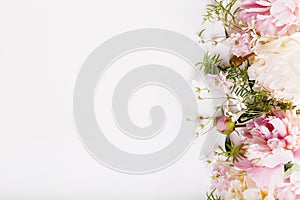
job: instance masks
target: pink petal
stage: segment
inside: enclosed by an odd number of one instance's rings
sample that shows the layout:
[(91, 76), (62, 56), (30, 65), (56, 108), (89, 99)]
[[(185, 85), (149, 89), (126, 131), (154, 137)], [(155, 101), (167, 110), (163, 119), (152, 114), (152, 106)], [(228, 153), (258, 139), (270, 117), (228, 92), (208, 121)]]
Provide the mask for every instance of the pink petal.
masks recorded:
[(278, 132), (281, 137), (285, 137), (287, 134), (286, 126), (285, 125), (282, 120), (281, 120), (277, 118), (273, 119), (268, 122), (273, 125), (274, 129), (278, 131)]
[(300, 163), (300, 147), (298, 150), (294, 152), (294, 161), (298, 163), (299, 165)]
[(234, 166), (239, 168), (243, 170), (246, 170), (252, 168), (253, 166), (249, 160), (245, 159), (240, 159), (239, 161), (234, 163)]
[(293, 155), (292, 151), (288, 150), (280, 151), (282, 150), (274, 150), (272, 154), (264, 159), (263, 160), (263, 166), (267, 167), (272, 168), (280, 164), (283, 164), (293, 160)]
[(274, 186), (278, 186), (282, 184), (283, 182), (284, 172), (284, 168), (283, 164), (282, 164), (272, 168), (262, 167), (258, 167), (252, 168), (246, 171), (249, 176), (256, 183), (258, 187), (268, 186), (270, 187)]

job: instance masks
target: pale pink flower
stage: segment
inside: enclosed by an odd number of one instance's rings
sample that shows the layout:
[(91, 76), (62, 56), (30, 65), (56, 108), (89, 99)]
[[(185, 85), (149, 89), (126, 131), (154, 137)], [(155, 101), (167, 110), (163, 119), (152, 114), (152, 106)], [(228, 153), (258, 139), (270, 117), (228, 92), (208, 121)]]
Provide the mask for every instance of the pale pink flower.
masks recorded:
[(230, 89), (233, 84), (233, 82), (231, 80), (227, 79), (228, 73), (225, 73), (221, 72), (217, 75), (213, 75), (213, 74), (208, 75), (209, 79), (214, 82), (213, 85), (218, 88), (222, 88), (224, 93), (228, 94), (230, 91)]
[(244, 178), (237, 178), (231, 182), (230, 186), (224, 196), (224, 199), (243, 199), (243, 195), (247, 188)]
[(264, 167), (273, 168), (281, 164), (284, 164), (294, 159), (295, 152), (299, 149), (300, 143), (300, 116), (297, 115), (295, 111), (288, 111), (284, 112), (282, 111), (280, 112), (274, 112), (274, 115), (270, 116), (266, 116), (264, 115), (255, 119), (251, 121), (247, 124), (247, 130), (243, 134), (245, 138), (245, 143), (248, 144), (244, 147), (245, 149), (245, 157), (251, 162), (253, 166), (260, 166)]
[(238, 33), (232, 33), (228, 39), (229, 42), (231, 46), (231, 53), (236, 56), (239, 57), (243, 57), (251, 53), (251, 45), (249, 39), (249, 35), (245, 33), (244, 34)]
[(229, 162), (219, 161), (218, 161), (213, 164), (212, 175), (211, 189), (216, 189), (220, 194), (223, 190), (227, 190), (228, 189), (230, 184), (234, 179), (237, 172), (231, 167)]
[(241, 20), (249, 25), (254, 25), (256, 30), (262, 35), (267, 36), (278, 36), (289, 35), (295, 32), (299, 29), (300, 15), (300, 4), (299, 0), (240, 0), (239, 6), (243, 9), (238, 15)]

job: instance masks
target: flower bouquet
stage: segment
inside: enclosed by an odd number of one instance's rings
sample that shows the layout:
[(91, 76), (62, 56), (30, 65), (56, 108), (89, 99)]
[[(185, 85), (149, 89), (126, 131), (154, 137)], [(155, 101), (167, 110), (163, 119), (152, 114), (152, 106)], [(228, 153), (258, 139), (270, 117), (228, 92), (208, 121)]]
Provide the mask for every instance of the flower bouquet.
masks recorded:
[[(287, 200), (300, 199), (300, 118), (299, 114), (300, 98), (300, 31), (300, 0), (236, 0), (228, 1), (216, 0), (211, 4), (207, 5), (207, 12), (204, 16), (204, 22), (221, 22), (224, 29), (224, 36), (205, 39), (205, 29), (198, 34), (202, 42), (212, 42), (216, 49), (220, 43), (228, 45), (230, 49), (230, 57), (227, 62), (218, 55), (206, 54), (201, 62), (197, 64), (204, 72), (208, 79), (213, 80), (215, 86), (222, 88), (224, 95), (220, 96), (222, 103), (216, 108), (221, 114), (214, 116), (216, 129), (220, 132), (224, 140), (207, 158), (207, 162), (211, 168), (211, 187), (206, 199), (244, 199)], [(204, 120), (208, 118), (200, 116), (199, 121)], [(197, 88), (200, 97), (202, 90)]]

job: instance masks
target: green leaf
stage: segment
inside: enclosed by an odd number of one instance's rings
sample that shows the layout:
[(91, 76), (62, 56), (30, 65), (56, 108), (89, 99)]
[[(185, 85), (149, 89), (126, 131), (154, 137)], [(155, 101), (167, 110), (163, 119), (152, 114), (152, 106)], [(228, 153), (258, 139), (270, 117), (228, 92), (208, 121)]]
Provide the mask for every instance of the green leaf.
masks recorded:
[(215, 189), (213, 190), (209, 193), (206, 193), (207, 199), (208, 200), (221, 200), (221, 197), (218, 196), (213, 193), (217, 190)]

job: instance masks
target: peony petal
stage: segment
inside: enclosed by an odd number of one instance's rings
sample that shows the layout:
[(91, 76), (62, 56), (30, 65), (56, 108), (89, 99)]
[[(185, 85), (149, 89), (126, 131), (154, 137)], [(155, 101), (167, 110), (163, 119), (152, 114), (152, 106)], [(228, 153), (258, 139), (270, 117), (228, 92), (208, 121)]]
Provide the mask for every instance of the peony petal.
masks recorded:
[(257, 167), (247, 170), (246, 171), (250, 178), (251, 177), (257, 185), (258, 187), (269, 186), (269, 187), (278, 186), (282, 184), (283, 182), (284, 172), (284, 168), (283, 164), (282, 164), (273, 168), (261, 167)]
[(278, 149), (279, 150), (274, 150), (271, 155), (262, 160), (262, 166), (263, 166), (267, 167), (272, 168), (278, 165), (279, 164), (283, 164), (293, 160), (293, 155), (292, 151), (288, 150), (284, 150)]
[(272, 124), (275, 130), (279, 132), (278, 133), (281, 137), (285, 137), (287, 134), (286, 126), (285, 125), (282, 120), (281, 120), (277, 118), (270, 120), (269, 123)]
[(257, 188), (250, 188), (248, 189), (243, 192), (243, 198), (246, 199), (253, 200), (260, 199), (261, 195), (260, 194), (260, 190)]
[(298, 150), (294, 152), (294, 161), (300, 165), (300, 147)]
[(245, 159), (241, 159), (237, 162), (234, 162), (234, 166), (239, 168), (243, 170), (249, 169), (253, 167), (253, 166), (249, 160)]
[(298, 185), (299, 187), (300, 181), (300, 171), (294, 171), (291, 175), (290, 180), (291, 178), (291, 182), (295, 185)]

